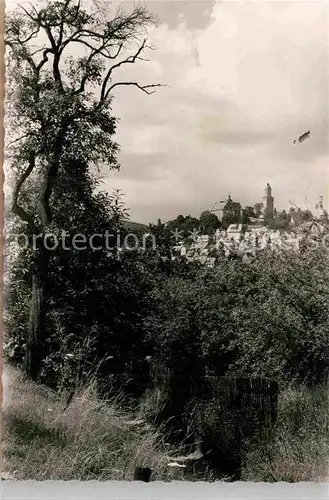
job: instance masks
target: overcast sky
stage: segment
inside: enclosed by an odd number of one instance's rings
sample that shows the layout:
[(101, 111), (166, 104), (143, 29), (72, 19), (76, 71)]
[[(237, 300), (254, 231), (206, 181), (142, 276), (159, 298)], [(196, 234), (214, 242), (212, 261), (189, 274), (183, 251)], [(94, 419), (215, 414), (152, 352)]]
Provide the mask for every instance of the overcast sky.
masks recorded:
[[(116, 137), (122, 148), (120, 156), (121, 171), (110, 173), (105, 182), (106, 189), (123, 188), (133, 220), (143, 222), (174, 217), (180, 213), (198, 215), (202, 210), (211, 208), (214, 202), (226, 198), (228, 194), (243, 204), (253, 204), (261, 199), (267, 182), (271, 183), (277, 209), (289, 208), (289, 200), (305, 207), (305, 197), (311, 209), (321, 193), (327, 198), (328, 168), (328, 3), (313, 1), (216, 2), (200, 1), (162, 2), (152, 1), (147, 4), (150, 10), (159, 16), (160, 24), (150, 32), (150, 40), (157, 50), (150, 53), (152, 61), (138, 64), (128, 72), (143, 83), (164, 82), (169, 87), (157, 89), (156, 95), (147, 96), (133, 88), (118, 88), (113, 111), (121, 118)], [(307, 130), (311, 130), (311, 139), (294, 146), (292, 141)]]
[[(160, 218), (165, 221), (180, 214), (198, 215), (229, 194), (244, 205), (261, 201), (267, 181), (272, 184), (276, 209), (289, 208), (291, 202), (312, 208), (321, 194), (328, 200), (328, 90), (328, 4), (324, 1), (221, 1), (171, 1), (161, 2), (153, 0), (145, 4), (159, 17), (159, 26), (150, 30), (150, 43), (157, 49), (146, 54), (152, 61), (121, 67), (117, 74), (118, 79), (130, 78), (143, 84), (160, 82), (169, 85), (148, 96), (134, 87), (115, 88), (114, 115), (120, 118), (116, 139), (121, 146), (120, 161), (122, 170), (107, 173), (102, 189), (122, 188), (132, 220), (146, 223)], [(292, 141), (307, 130), (311, 131), (311, 138), (301, 144), (294, 145)], [(126, 0), (123, 4), (128, 11), (134, 7)], [(17, 0), (6, 0), (10, 5)]]

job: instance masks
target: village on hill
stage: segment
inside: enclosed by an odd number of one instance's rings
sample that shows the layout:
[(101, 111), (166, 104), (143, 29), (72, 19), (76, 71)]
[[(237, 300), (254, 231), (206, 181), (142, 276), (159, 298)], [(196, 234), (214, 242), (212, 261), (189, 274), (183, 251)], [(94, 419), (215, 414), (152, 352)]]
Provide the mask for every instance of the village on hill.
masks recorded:
[(181, 237), (173, 247), (173, 258), (184, 257), (189, 261), (198, 261), (213, 267), (217, 258), (241, 255), (246, 261), (255, 256), (257, 252), (266, 248), (273, 250), (285, 248), (298, 250), (305, 235), (317, 235), (323, 231), (323, 225), (328, 219), (326, 211), (318, 207), (316, 214), (291, 207), (288, 213), (284, 210), (279, 213), (275, 208), (271, 185), (268, 183), (265, 189), (265, 195), (262, 202), (256, 203), (254, 207), (247, 207), (243, 209), (240, 203), (232, 200), (230, 194), (226, 201), (216, 202), (210, 212), (218, 217), (219, 227), (211, 234), (207, 234), (203, 229), (196, 231), (190, 231), (189, 238)]

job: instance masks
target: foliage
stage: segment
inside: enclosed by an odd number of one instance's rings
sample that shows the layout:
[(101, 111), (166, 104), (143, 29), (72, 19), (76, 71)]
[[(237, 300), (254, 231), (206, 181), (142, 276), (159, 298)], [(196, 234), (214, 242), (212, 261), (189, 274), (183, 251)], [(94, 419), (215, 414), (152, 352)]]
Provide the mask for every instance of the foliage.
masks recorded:
[[(128, 329), (126, 315), (111, 326), (109, 336), (105, 336), (104, 300), (109, 299), (109, 305), (122, 312), (122, 295), (115, 293), (116, 284), (129, 279), (120, 277), (108, 285), (96, 285), (99, 275), (112, 275), (118, 266), (116, 256), (108, 255), (103, 251), (93, 253), (89, 250), (57, 252), (47, 249), (61, 231), (80, 232), (86, 237), (105, 229), (116, 230), (126, 215), (116, 196), (112, 199), (105, 194), (94, 195), (93, 190), (98, 187), (91, 173), (93, 166), (118, 169), (117, 154), (120, 146), (113, 140), (117, 122), (112, 113), (113, 90), (119, 86), (133, 86), (148, 94), (160, 84), (143, 85), (130, 81), (112, 81), (119, 67), (139, 61), (143, 52), (149, 48), (145, 36), (147, 29), (155, 20), (144, 7), (136, 6), (130, 14), (118, 9), (110, 20), (104, 9), (90, 9), (84, 1), (67, 0), (20, 7), (6, 16), (7, 67), (10, 85), (7, 123), (15, 139), (8, 145), (8, 160), (15, 179), (12, 197), (12, 212), (24, 222), (30, 235), (41, 236), (31, 254), (31, 299), (25, 335), (25, 372), (34, 379), (38, 379), (42, 365), (50, 351), (56, 357), (59, 351), (53, 337), (59, 341), (59, 332), (70, 338), (74, 329), (80, 328), (81, 339), (98, 337), (98, 350), (102, 338), (112, 339), (113, 331)], [(70, 50), (78, 45), (85, 50), (70, 57)], [(82, 311), (77, 322), (77, 308), (80, 304)], [(45, 239), (45, 235), (54, 232), (56, 237)], [(91, 295), (98, 306), (93, 309)], [(129, 343), (122, 332), (123, 343)], [(95, 325), (99, 322), (103, 325), (100, 329)], [(127, 291), (128, 303), (132, 300)]]
[(248, 219), (257, 217), (256, 216), (256, 215), (254, 207), (250, 206), (246, 206), (244, 209), (244, 213)]
[(254, 208), (254, 212), (257, 218), (258, 217), (261, 215), (261, 214), (264, 207), (264, 204), (261, 202), (257, 202), (256, 204), (255, 202)]
[(15, 480), (100, 480), (132, 480), (135, 466), (149, 466), (152, 470), (152, 480), (164, 480), (183, 479), (183, 469), (168, 467), (174, 456), (180, 455), (180, 449), (169, 446), (165, 436), (160, 428), (148, 424), (143, 420), (136, 421), (133, 408), (126, 406), (125, 401), (118, 395), (114, 398), (102, 400), (97, 393), (95, 381), (91, 380), (85, 387), (78, 387), (68, 408), (65, 399), (65, 393), (58, 394), (41, 385), (37, 385), (25, 379), (13, 369), (6, 367), (6, 373), (10, 381), (8, 394), (15, 396), (5, 402), (4, 413), (4, 422), (6, 430), (4, 444), (4, 468)]
[(317, 383), (328, 375), (328, 346), (327, 342), (328, 320), (328, 289), (326, 285), (328, 278), (327, 250), (320, 246), (314, 249), (308, 237), (305, 249), (298, 252), (291, 250), (282, 250), (275, 252), (268, 250), (259, 253), (257, 258), (246, 263), (238, 259), (220, 259), (213, 269), (195, 268), (193, 277), (183, 278), (173, 276), (163, 280), (155, 291), (156, 311), (146, 320), (146, 327), (153, 342), (155, 355), (169, 368), (180, 371), (197, 372), (220, 375), (228, 374), (274, 378), (284, 383), (292, 378), (311, 384)]
[(236, 343), (240, 356), (231, 368), (239, 373), (273, 377), (284, 380), (296, 379), (311, 384), (319, 382), (328, 375), (328, 348), (326, 340), (328, 328), (328, 290), (326, 284), (328, 277), (327, 252), (322, 249), (317, 249), (298, 254), (287, 252), (279, 254), (265, 253), (253, 267), (257, 278), (251, 294), (245, 295), (245, 305), (240, 311), (240, 333)]
[(200, 348), (200, 342), (199, 333), (194, 327), (195, 321), (194, 308), (196, 307), (197, 299), (195, 295), (195, 287), (192, 278), (170, 276), (166, 279), (164, 279), (154, 291), (155, 312), (146, 319), (146, 326), (151, 344), (153, 345), (155, 358), (161, 359), (163, 365), (177, 372), (186, 372), (190, 373), (197, 371), (197, 367), (202, 363), (202, 354)]
[(239, 224), (245, 221), (242, 219), (241, 221), (241, 214), (228, 213), (223, 216), (222, 223), (222, 227), (223, 229), (227, 229), (231, 224)]
[[(46, 341), (41, 373), (41, 380), (54, 387), (60, 382), (70, 387), (92, 369), (102, 376), (114, 370), (124, 369), (135, 364), (143, 354), (143, 331), (142, 318), (148, 305), (148, 291), (154, 281), (143, 262), (134, 253), (123, 251), (118, 259), (117, 232), (120, 228), (120, 238), (124, 236), (123, 224), (126, 216), (125, 211), (119, 212), (123, 202), (116, 192), (111, 196), (93, 190), (93, 180), (83, 171), (85, 167), (80, 165), (79, 175), (75, 171), (74, 180), (79, 178), (80, 182), (72, 182), (63, 174), (52, 196), (57, 200), (58, 214), (55, 210), (54, 237), (66, 230), (65, 247), (61, 243), (53, 250), (49, 268), (47, 318), (45, 325)], [(8, 336), (5, 352), (7, 357), (13, 362), (21, 365), (24, 350), (29, 309), (30, 249), (20, 251), (9, 281), (9, 295), (6, 325)], [(72, 236), (80, 234), (86, 238), (87, 245), (72, 245)], [(108, 249), (104, 243), (104, 235), (107, 231), (114, 234)], [(95, 250), (87, 242), (94, 235), (100, 235), (92, 240)], [(70, 191), (66, 187), (66, 183), (71, 185)]]
[(180, 233), (179, 235), (180, 239), (184, 239), (187, 240), (191, 239), (191, 234), (194, 230), (199, 231), (200, 227), (200, 220), (190, 215), (184, 216), (180, 215), (175, 219), (170, 221), (166, 224), (166, 228), (170, 231), (174, 231), (176, 230)]
[(150, 224), (149, 229), (152, 235), (155, 237), (156, 247), (159, 253), (164, 257), (171, 258), (171, 249), (173, 245), (174, 240), (173, 235), (169, 227), (166, 226), (166, 224), (162, 223), (160, 219), (159, 219), (157, 224)]
[(206, 234), (213, 235), (220, 226), (220, 222), (216, 214), (212, 213), (209, 211), (203, 211), (200, 216), (200, 226), (201, 232), (202, 234)]
[(326, 383), (318, 387), (310, 389), (304, 386), (297, 387), (291, 386), (287, 387), (279, 396), (278, 418), (276, 424), (272, 430), (257, 436), (251, 443), (243, 469), (242, 479), (246, 481), (293, 482), (307, 481), (318, 482), (328, 482), (329, 437), (328, 418), (328, 387)]

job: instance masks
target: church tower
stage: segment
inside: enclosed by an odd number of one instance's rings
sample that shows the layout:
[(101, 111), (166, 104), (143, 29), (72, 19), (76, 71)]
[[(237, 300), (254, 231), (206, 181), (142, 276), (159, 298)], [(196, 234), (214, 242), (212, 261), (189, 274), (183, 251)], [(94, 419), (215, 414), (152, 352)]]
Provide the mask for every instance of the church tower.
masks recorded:
[(267, 223), (273, 223), (274, 217), (274, 199), (272, 195), (272, 189), (269, 183), (267, 183), (267, 185), (265, 189), (264, 206), (264, 218)]

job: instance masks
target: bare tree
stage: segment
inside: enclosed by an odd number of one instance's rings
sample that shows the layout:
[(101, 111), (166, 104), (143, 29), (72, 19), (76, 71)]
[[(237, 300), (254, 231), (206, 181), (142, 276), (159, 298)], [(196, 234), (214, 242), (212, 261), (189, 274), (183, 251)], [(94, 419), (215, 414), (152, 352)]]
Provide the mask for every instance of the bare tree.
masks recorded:
[[(81, 161), (89, 165), (102, 163), (113, 169), (118, 169), (117, 155), (119, 147), (113, 140), (117, 122), (111, 110), (114, 88), (121, 86), (133, 86), (147, 94), (153, 93), (160, 84), (142, 84), (136, 81), (113, 80), (120, 68), (144, 59), (143, 54), (148, 48), (146, 34), (148, 27), (155, 23), (155, 19), (144, 7), (136, 6), (131, 13), (126, 13), (121, 9), (117, 10), (110, 19), (106, 20), (106, 4), (99, 4), (91, 9), (80, 0), (48, 1), (38, 5), (21, 6), (6, 17), (7, 73), (7, 124), (14, 137), (7, 149), (7, 159), (16, 179), (12, 195), (12, 212), (26, 223), (29, 236), (40, 235), (35, 238), (31, 303), (25, 364), (26, 373), (34, 380), (38, 377), (44, 344), (43, 331), (49, 252), (44, 238), (53, 222), (51, 199), (54, 186), (62, 172), (69, 168), (73, 161)], [(32, 177), (34, 193), (27, 204), (26, 197)]]

